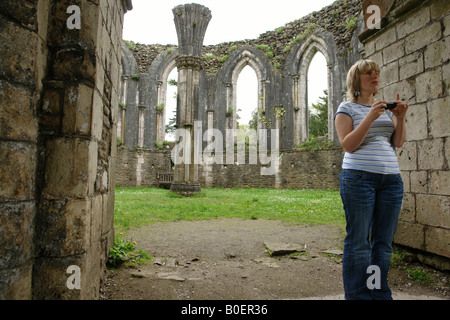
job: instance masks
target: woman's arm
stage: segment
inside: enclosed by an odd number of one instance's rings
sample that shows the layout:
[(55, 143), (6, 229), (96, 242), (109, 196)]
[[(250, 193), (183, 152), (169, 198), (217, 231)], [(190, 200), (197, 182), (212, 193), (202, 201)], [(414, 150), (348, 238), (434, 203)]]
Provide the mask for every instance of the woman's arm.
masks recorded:
[(342, 146), (346, 152), (352, 152), (356, 150), (361, 145), (365, 138), (372, 124), (379, 116), (383, 114), (386, 106), (386, 101), (377, 101), (371, 108), (369, 112), (357, 127), (353, 130), (353, 120), (347, 115), (341, 113), (337, 114), (335, 121), (335, 125), (339, 140)]
[(397, 106), (395, 109), (391, 110), (395, 117), (393, 119), (394, 124), (393, 143), (395, 147), (401, 147), (404, 143), (406, 139), (406, 127), (405, 118), (406, 112), (409, 106), (404, 102), (399, 100), (399, 94), (397, 94)]

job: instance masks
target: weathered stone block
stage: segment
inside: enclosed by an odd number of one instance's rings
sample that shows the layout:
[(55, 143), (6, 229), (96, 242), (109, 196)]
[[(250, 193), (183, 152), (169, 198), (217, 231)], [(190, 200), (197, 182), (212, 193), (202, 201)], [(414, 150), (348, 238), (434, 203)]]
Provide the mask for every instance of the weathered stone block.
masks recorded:
[[(431, 19), (438, 19), (442, 17), (444, 15), (449, 12), (450, 8), (450, 2), (449, 2), (445, 0), (436, 0), (431, 3), (430, 7)], [(445, 17), (449, 17), (448, 15)]]
[(405, 46), (406, 54), (411, 53), (429, 45), (434, 42), (439, 40), (442, 34), (440, 22), (436, 22), (415, 32), (411, 33), (406, 37)]
[[(98, 267), (93, 265), (94, 261), (88, 258), (88, 254), (60, 258), (36, 259), (33, 270), (33, 299), (67, 300), (96, 299), (98, 296), (99, 282), (100, 274), (92, 275), (91, 268)], [(80, 289), (75, 288), (70, 289), (67, 284), (74, 272), (67, 271), (70, 266), (74, 266), (79, 267), (80, 283)]]
[(374, 61), (380, 66), (384, 65), (383, 64), (383, 62), (382, 51), (379, 51), (370, 56), (368, 58)]
[[(449, 36), (450, 34), (450, 16), (448, 15), (445, 17), (444, 17), (442, 21), (443, 21), (444, 27), (444, 34), (442, 35), (446, 36)], [(442, 15), (442, 12), (441, 13)]]
[(412, 171), (411, 174), (411, 192), (418, 193), (427, 193), (428, 191), (428, 172), (426, 171)]
[(423, 102), (435, 99), (442, 96), (442, 68), (436, 68), (436, 69), (428, 71), (420, 75), (416, 79), (416, 99), (418, 103)]
[(412, 142), (408, 141), (404, 143), (402, 147), (397, 149), (397, 152), (399, 164), (401, 170), (416, 170), (417, 168), (417, 147), (415, 142)]
[(63, 98), (64, 95), (60, 89), (49, 89), (45, 91), (42, 100), (41, 111), (39, 115), (39, 120), (40, 130), (47, 132), (52, 132), (59, 133), (61, 129), (61, 122)]
[(98, 152), (96, 143), (87, 140), (62, 138), (47, 141), (47, 150), (48, 156), (46, 164), (45, 177), (45, 185), (43, 192), (46, 196), (58, 198), (64, 197), (83, 198), (88, 196), (93, 193), (96, 174)]
[(393, 62), (389, 64), (384, 66), (383, 69), (383, 83), (385, 84), (389, 84), (394, 83), (399, 81), (398, 62)]
[(448, 54), (450, 51), (450, 42), (447, 37), (446, 39), (438, 41), (429, 45), (426, 47), (424, 55), (425, 69), (433, 68), (442, 64), (448, 59)]
[[(445, 195), (450, 195), (450, 171), (432, 171), (430, 174), (430, 193), (432, 194)], [(449, 213), (450, 215), (450, 212), (446, 212)]]
[(450, 168), (450, 139), (447, 138), (445, 141), (444, 146), (445, 144), (445, 161), (446, 159), (444, 166), (445, 164), (446, 168)]
[(0, 80), (0, 138), (20, 140), (36, 141), (38, 132), (38, 125), (36, 115), (36, 110), (34, 110), (33, 103), (30, 90), (20, 86), (11, 84), (4, 81)]
[(428, 102), (428, 112), (430, 132), (430, 136), (435, 138), (446, 137), (450, 136), (450, 100), (448, 96), (444, 98), (438, 99)]
[(403, 80), (411, 77), (418, 74), (422, 73), (424, 70), (423, 53), (421, 52), (415, 52), (413, 53), (408, 55), (403, 57), (404, 58), (399, 59), (399, 72), (400, 80)]
[(80, 85), (78, 86), (71, 86), (66, 88), (65, 92), (63, 112), (64, 114), (62, 122), (62, 132), (68, 134), (76, 134), (89, 135), (91, 132), (91, 121), (93, 109), (93, 98), (94, 90), (86, 85)]
[(391, 44), (395, 42), (397, 38), (395, 27), (390, 27), (389, 29), (383, 30), (384, 32), (378, 36), (375, 40), (375, 47), (377, 51), (382, 50), (382, 49), (387, 47)]
[(95, 53), (83, 48), (74, 47), (72, 48), (68, 48), (62, 49), (56, 53), (56, 57), (53, 63), (52, 69), (55, 79), (79, 81), (85, 79), (94, 83), (95, 79), (96, 64), (95, 57)]
[(383, 61), (385, 65), (398, 59), (404, 56), (404, 40), (400, 40), (402, 41), (398, 41), (387, 47), (383, 50)]
[(102, 55), (102, 51), (103, 49), (97, 46), (96, 51), (97, 49), (96, 56), (96, 64), (97, 68), (96, 73), (96, 78), (95, 85), (98, 92), (103, 92), (105, 74), (105, 70), (103, 64)]
[(420, 262), (442, 271), (450, 271), (450, 259), (447, 258), (439, 255), (433, 254), (424, 254), (420, 253), (416, 255)]
[(401, 171), (401, 174), (403, 182), (404, 188), (404, 192), (407, 193), (411, 191), (411, 186), (410, 171)]
[(425, 242), (427, 251), (443, 256), (450, 258), (450, 230), (441, 228), (430, 228), (425, 231)]
[(32, 298), (31, 286), (32, 278), (32, 263), (30, 262), (19, 267), (10, 269), (0, 270), (0, 300), (28, 300)]
[(425, 249), (425, 233), (424, 226), (416, 223), (412, 223), (404, 221), (399, 221), (397, 230), (394, 237), (394, 242), (398, 244), (407, 246), (413, 248), (423, 250)]
[(436, 195), (422, 194), (416, 194), (416, 202), (417, 222), (424, 225), (446, 228), (450, 228), (450, 202), (449, 197)]
[(424, 140), (418, 142), (418, 170), (442, 170), (444, 165), (443, 143), (443, 139), (434, 139), (432, 140)]
[(36, 72), (36, 57), (38, 38), (37, 34), (25, 28), (19, 26), (2, 18), (0, 21), (0, 58), (0, 76), (19, 83), (33, 87), (35, 86)]
[(35, 212), (35, 207), (34, 202), (5, 202), (0, 204), (0, 237), (1, 241), (0, 252), (0, 270), (5, 269), (10, 269), (15, 268), (29, 261), (33, 256), (33, 220)]
[[(0, 4), (0, 11), (6, 16), (12, 17), (24, 27), (31, 30), (36, 32), (38, 28), (38, 23), (37, 18), (35, 14), (36, 8), (37, 7), (36, 3), (25, 0), (18, 0), (16, 1), (2, 1)], [(19, 6), (21, 10), (17, 10)]]
[(442, 66), (442, 70), (444, 85), (444, 94), (449, 95), (450, 95), (450, 63), (448, 63)]
[(80, 200), (44, 200), (41, 204), (36, 224), (36, 237), (37, 241), (36, 246), (40, 257), (61, 257), (84, 254), (88, 249), (91, 241), (90, 233), (91, 223), (91, 203), (90, 199), (82, 199)]
[[(81, 28), (79, 31), (79, 36), (82, 41), (90, 44), (93, 48), (97, 45), (99, 22), (100, 24), (101, 17), (100, 13), (98, 9), (99, 3), (94, 3), (90, 1), (83, 1), (80, 10), (82, 12), (81, 17)], [(114, 19), (111, 16), (110, 19)]]
[[(398, 92), (400, 95), (400, 99), (412, 105), (416, 102), (415, 82), (412, 78), (407, 80), (400, 81), (388, 85), (383, 88), (383, 96), (386, 101), (391, 101), (396, 100)], [(384, 69), (382, 72), (382, 78), (383, 76)], [(381, 80), (382, 83), (385, 80)]]
[(93, 100), (92, 110), (91, 129), (91, 134), (93, 138), (97, 140), (101, 140), (102, 136), (103, 124), (103, 102), (102, 98), (96, 90), (94, 91)]
[(428, 121), (427, 108), (425, 104), (421, 104), (419, 105), (410, 105), (407, 112), (406, 121), (406, 125), (407, 139), (408, 141), (428, 139)]
[(423, 7), (406, 18), (403, 22), (399, 22), (396, 26), (398, 38), (401, 39), (409, 35), (415, 31), (425, 26), (430, 22), (430, 11), (428, 7)]
[(34, 199), (36, 166), (36, 147), (27, 143), (0, 141), (0, 201), (23, 200), (29, 200)]
[(46, 89), (43, 95), (42, 101), (42, 105), (41, 109), (44, 114), (57, 115), (61, 114), (62, 102), (61, 96), (62, 97), (61, 90), (57, 89)]
[(404, 221), (412, 223), (416, 222), (415, 221), (415, 205), (416, 207), (415, 200), (415, 195), (410, 193), (405, 193), (404, 196), (402, 207), (399, 218), (400, 221)]
[(90, 222), (90, 233), (92, 241), (99, 241), (102, 235), (103, 213), (103, 202), (102, 195), (97, 195), (92, 198), (92, 204)]
[(102, 203), (103, 203), (102, 213), (103, 211), (102, 220), (102, 235), (104, 235), (108, 234), (112, 231), (114, 230), (114, 191), (111, 192), (103, 195), (102, 194), (103, 199)]

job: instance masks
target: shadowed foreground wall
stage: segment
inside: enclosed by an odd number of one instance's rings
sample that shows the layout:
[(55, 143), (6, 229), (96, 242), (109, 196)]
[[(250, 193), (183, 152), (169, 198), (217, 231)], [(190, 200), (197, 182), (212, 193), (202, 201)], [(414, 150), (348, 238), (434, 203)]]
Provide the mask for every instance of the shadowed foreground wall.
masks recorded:
[[(90, 1), (84, 0), (62, 1), (47, 0), (33, 1), (17, 1), (3, 0), (0, 4), (0, 275), (0, 299), (90, 299), (98, 297), (108, 251), (113, 243), (114, 170), (116, 121), (121, 63), (121, 40), (124, 13), (131, 8), (131, 1)], [(73, 275), (78, 278), (80, 286), (67, 285), (68, 278)], [(68, 28), (78, 20), (80, 28)], [(75, 10), (67, 11), (70, 5), (76, 5)], [(78, 267), (76, 275), (70, 266)]]

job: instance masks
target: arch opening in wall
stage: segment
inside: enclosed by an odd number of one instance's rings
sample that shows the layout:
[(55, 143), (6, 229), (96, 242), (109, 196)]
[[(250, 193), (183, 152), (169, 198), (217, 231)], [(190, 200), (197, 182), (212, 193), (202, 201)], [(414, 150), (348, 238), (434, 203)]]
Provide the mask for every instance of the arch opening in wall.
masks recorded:
[(327, 68), (325, 77), (326, 87), (328, 94), (328, 138), (332, 140), (334, 136), (333, 133), (334, 128), (332, 122), (329, 121), (332, 110), (330, 106), (330, 97), (333, 93), (333, 90), (331, 80), (332, 76), (329, 61), (334, 58), (329, 56), (327, 49), (327, 44), (322, 38), (312, 35), (304, 42), (298, 50), (295, 59), (298, 63), (297, 74), (294, 86), (294, 107), (294, 145), (298, 145), (307, 140), (309, 136), (308, 109), (309, 102), (308, 101), (308, 73), (312, 61), (318, 52), (323, 55), (325, 59)]
[(170, 72), (168, 77), (167, 84), (165, 109), (164, 118), (164, 130), (165, 135), (164, 140), (169, 141), (175, 141), (176, 118), (177, 102), (177, 87), (178, 71), (176, 67)]
[[(231, 82), (228, 86), (229, 90), (227, 90), (227, 119), (226, 128), (233, 129), (237, 128), (237, 116), (236, 112), (237, 108), (238, 80), (241, 74), (245, 77), (246, 75), (250, 74), (253, 79), (256, 75), (256, 90), (248, 89), (250, 94), (250, 90), (255, 93), (256, 108), (262, 111), (265, 107), (264, 101), (265, 91), (265, 83), (266, 79), (263, 73), (263, 65), (256, 55), (248, 50), (243, 50), (241, 54), (240, 60), (235, 63), (231, 76)], [(261, 125), (259, 119), (256, 127), (260, 128)], [(254, 80), (250, 81), (254, 84)], [(244, 74), (241, 73), (244, 69)], [(229, 112), (232, 111), (232, 114)]]
[(176, 98), (177, 88), (178, 72), (175, 60), (173, 60), (167, 65), (162, 74), (160, 79), (157, 83), (156, 122), (156, 141), (159, 145), (165, 141), (175, 141), (174, 133), (167, 130), (169, 125), (176, 125), (172, 123), (176, 117)]
[(255, 71), (248, 65), (246, 65), (239, 74), (236, 87), (236, 96), (237, 128), (242, 129), (252, 128), (256, 130), (257, 128), (258, 115), (257, 111), (258, 103), (258, 80)]
[(307, 99), (308, 121), (308, 138), (320, 138), (328, 135), (328, 70), (325, 56), (318, 50), (314, 55), (308, 67), (307, 78)]

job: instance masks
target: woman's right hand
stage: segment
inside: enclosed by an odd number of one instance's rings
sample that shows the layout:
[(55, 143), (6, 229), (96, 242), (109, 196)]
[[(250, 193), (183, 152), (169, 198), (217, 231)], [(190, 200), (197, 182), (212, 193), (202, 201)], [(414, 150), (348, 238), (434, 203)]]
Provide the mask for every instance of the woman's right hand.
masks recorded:
[(382, 100), (375, 102), (372, 106), (367, 115), (371, 121), (374, 121), (380, 117), (385, 111), (387, 107), (387, 102)]

